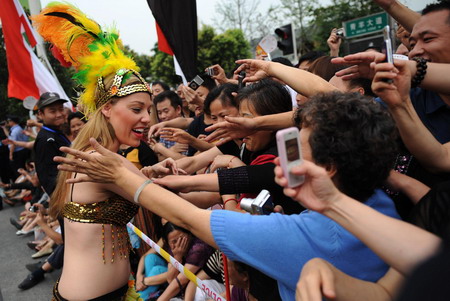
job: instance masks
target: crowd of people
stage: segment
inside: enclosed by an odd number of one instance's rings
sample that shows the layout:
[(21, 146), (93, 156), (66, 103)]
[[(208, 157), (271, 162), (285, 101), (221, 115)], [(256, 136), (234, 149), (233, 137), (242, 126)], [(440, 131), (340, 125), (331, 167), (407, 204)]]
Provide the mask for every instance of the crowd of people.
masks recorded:
[[(26, 245), (36, 251), (32, 258), (49, 256), (45, 261), (25, 266), (31, 272), (18, 287), (24, 291), (43, 281), (45, 273), (62, 268), (61, 276), (53, 288), (53, 300), (207, 300), (214, 299), (152, 249), (125, 225), (130, 221), (191, 272), (221, 295), (232, 300), (446, 300), (449, 294), (450, 256), (450, 86), (445, 76), (450, 60), (446, 42), (450, 40), (450, 1), (427, 5), (420, 15), (395, 0), (373, 0), (398, 22), (397, 38), (400, 43), (396, 53), (408, 56), (387, 64), (385, 56), (373, 42), (364, 52), (338, 57), (342, 39), (333, 28), (328, 41), (330, 56), (316, 51), (304, 54), (295, 66), (285, 59), (238, 59), (236, 68), (228, 74), (219, 64), (206, 67), (200, 87), (181, 84), (173, 88), (158, 80), (149, 84), (140, 76), (138, 66), (121, 52), (117, 34), (103, 30), (68, 3), (52, 3), (33, 19), (37, 31), (61, 53), (62, 58), (76, 68), (78, 81), (84, 88), (75, 113), (63, 107), (67, 101), (52, 91), (42, 94), (37, 104), (37, 120), (9, 116), (0, 130), (2, 161), (0, 191), (3, 202), (9, 206), (24, 205), (24, 211), (9, 220), (20, 236), (35, 235)], [(304, 183), (291, 188), (280, 165), (275, 135), (276, 131), (295, 126), (300, 132), (302, 162), (288, 172), (304, 177)], [(265, 215), (248, 212), (240, 200), (256, 198), (262, 190), (268, 190), (273, 200), (272, 213)], [(244, 70), (245, 78), (237, 80)]]

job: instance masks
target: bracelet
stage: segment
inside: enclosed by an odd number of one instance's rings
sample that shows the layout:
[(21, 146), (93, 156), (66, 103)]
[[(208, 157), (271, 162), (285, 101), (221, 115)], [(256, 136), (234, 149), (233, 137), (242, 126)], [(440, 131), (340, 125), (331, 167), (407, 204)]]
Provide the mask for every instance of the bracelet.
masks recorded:
[(427, 60), (421, 57), (414, 57), (413, 60), (416, 61), (416, 68), (417, 70), (415, 75), (414, 76), (411, 80), (411, 85), (412, 87), (416, 87), (420, 85), (426, 74), (427, 70)]
[(141, 185), (136, 191), (134, 195), (134, 202), (137, 204), (139, 204), (139, 197), (144, 188), (149, 184), (153, 182), (154, 181), (149, 179), (147, 180), (141, 184)]
[(227, 165), (228, 168), (230, 168), (230, 165), (232, 161), (236, 158), (238, 157), (234, 156), (230, 159), (230, 160)]
[(225, 209), (226, 203), (230, 201), (235, 201), (237, 203), (238, 202), (237, 199), (233, 198), (232, 198), (225, 200), (223, 204), (223, 209)]
[(175, 277), (176, 282), (177, 281), (179, 288), (180, 292), (184, 291), (183, 290), (183, 286), (181, 284), (180, 279), (179, 281), (178, 277)]

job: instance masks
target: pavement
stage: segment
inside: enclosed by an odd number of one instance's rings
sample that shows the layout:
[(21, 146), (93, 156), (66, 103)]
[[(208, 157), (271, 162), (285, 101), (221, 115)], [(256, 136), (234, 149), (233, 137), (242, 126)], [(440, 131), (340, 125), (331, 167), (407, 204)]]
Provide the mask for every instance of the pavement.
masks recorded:
[(18, 236), (14, 233), (18, 230), (10, 224), (10, 217), (18, 218), (20, 212), (24, 209), (23, 205), (16, 204), (15, 208), (3, 203), (4, 209), (0, 211), (0, 301), (20, 301), (24, 300), (45, 301), (51, 300), (52, 296), (52, 289), (54, 284), (61, 274), (61, 270), (54, 271), (51, 273), (46, 273), (44, 280), (32, 288), (24, 291), (18, 289), (18, 285), (26, 278), (29, 272), (25, 267), (26, 264), (38, 262), (39, 260), (43, 261), (46, 257), (38, 259), (32, 259), (31, 255), (35, 252), (27, 247), (26, 242), (34, 240), (34, 235), (26, 236)]

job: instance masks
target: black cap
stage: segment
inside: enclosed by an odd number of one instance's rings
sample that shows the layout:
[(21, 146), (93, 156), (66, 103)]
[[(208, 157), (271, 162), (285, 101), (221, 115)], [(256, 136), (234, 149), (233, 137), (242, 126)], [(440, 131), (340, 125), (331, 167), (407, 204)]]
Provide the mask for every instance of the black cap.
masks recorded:
[(20, 119), (15, 115), (7, 115), (6, 118), (7, 121), (12, 121), (16, 123), (19, 123)]
[(58, 93), (52, 92), (44, 92), (40, 97), (40, 98), (37, 103), (37, 108), (40, 109), (44, 107), (59, 101), (64, 103), (68, 101), (67, 100), (61, 99)]

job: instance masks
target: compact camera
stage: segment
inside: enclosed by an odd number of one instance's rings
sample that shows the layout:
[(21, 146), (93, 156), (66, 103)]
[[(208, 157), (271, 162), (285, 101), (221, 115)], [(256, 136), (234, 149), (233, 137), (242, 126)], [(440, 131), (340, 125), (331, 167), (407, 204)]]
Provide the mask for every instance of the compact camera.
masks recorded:
[(256, 198), (243, 198), (240, 202), (240, 208), (252, 214), (259, 215), (267, 215), (273, 212), (274, 208), (274, 203), (273, 205), (272, 197), (268, 190), (262, 190)]
[(245, 87), (245, 82), (244, 84), (243, 80), (246, 76), (246, 72), (245, 71), (241, 71), (238, 76), (238, 89), (240, 89), (244, 87)]
[(194, 91), (198, 89), (199, 86), (203, 84), (204, 81), (198, 74), (188, 85), (190, 88), (194, 90)]
[(336, 35), (341, 38), (342, 38), (345, 36), (344, 32), (344, 28), (340, 28), (336, 30)]
[(38, 212), (39, 208), (38, 207), (33, 205), (33, 207), (32, 205), (29, 209), (30, 212)]
[(218, 75), (217, 74), (217, 70), (214, 68), (207, 68), (206, 70), (206, 74), (211, 77), (214, 76)]

